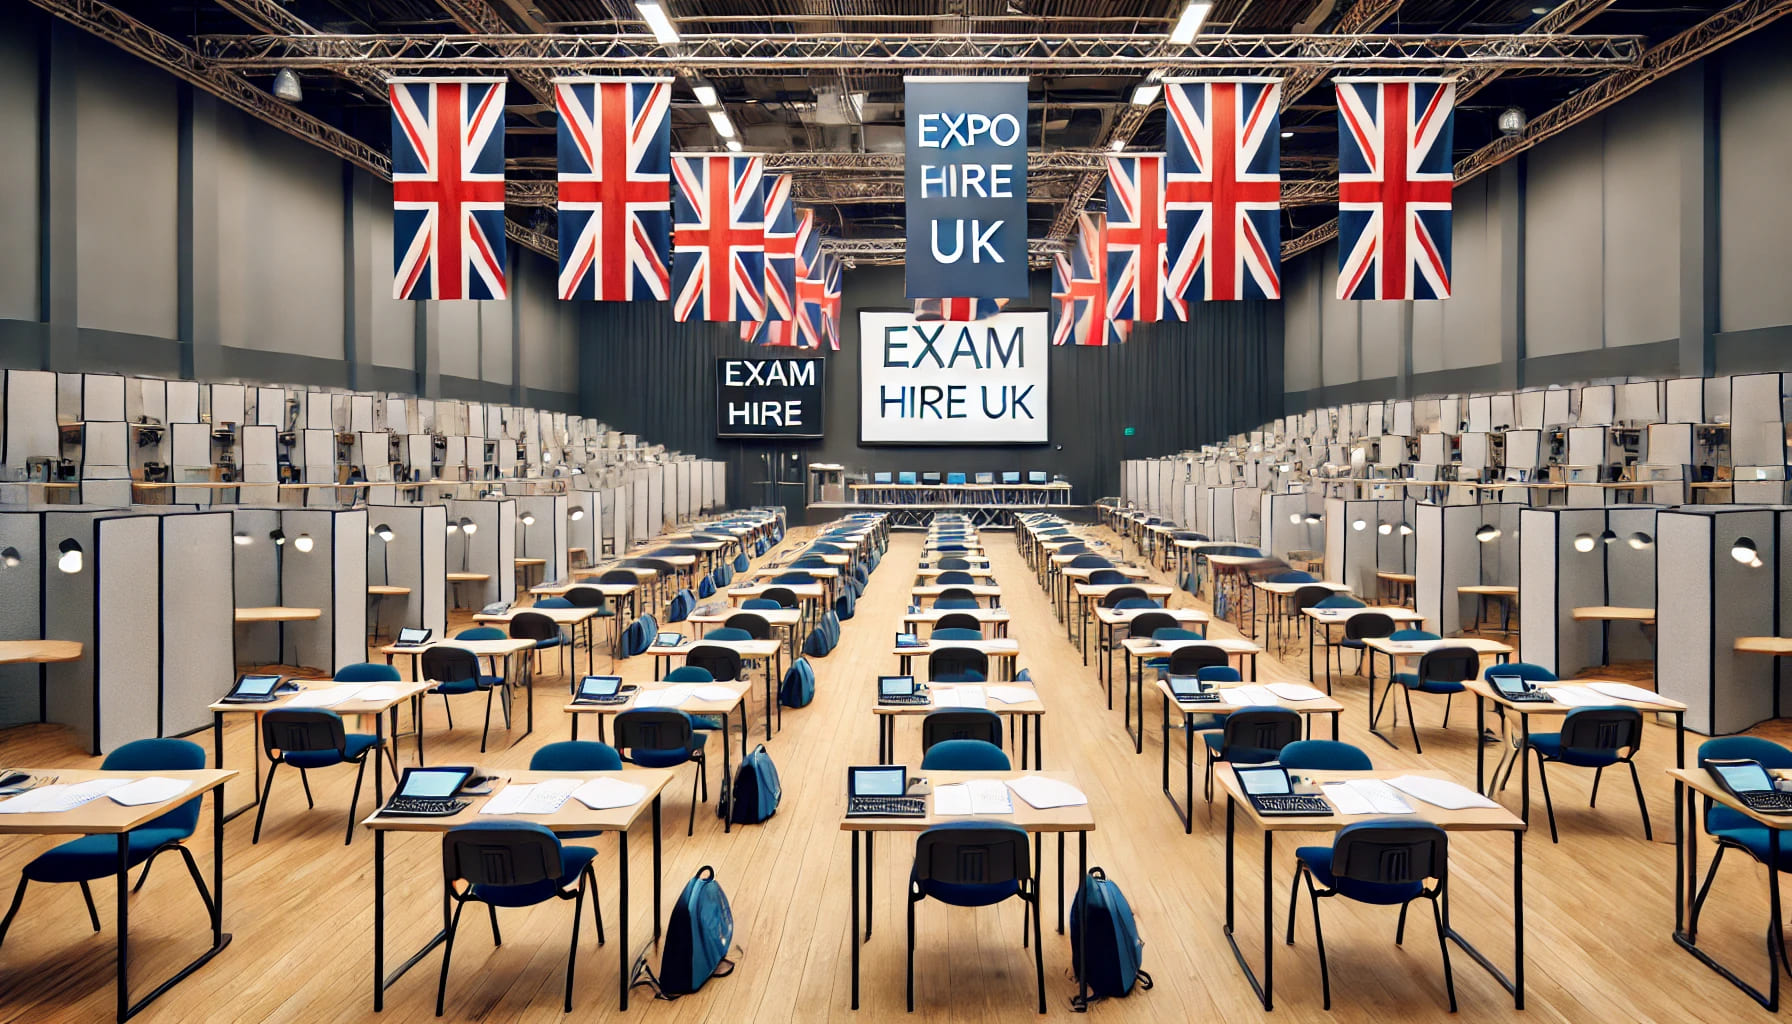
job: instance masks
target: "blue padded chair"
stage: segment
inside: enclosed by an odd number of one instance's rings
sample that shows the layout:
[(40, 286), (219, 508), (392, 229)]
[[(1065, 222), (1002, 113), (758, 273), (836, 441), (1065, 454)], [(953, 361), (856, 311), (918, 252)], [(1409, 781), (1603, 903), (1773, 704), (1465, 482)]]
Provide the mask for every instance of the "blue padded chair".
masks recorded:
[(941, 595), (934, 603), (934, 609), (939, 610), (959, 610), (976, 609), (981, 606), (975, 597), (950, 597)]
[[(589, 887), (595, 912), (597, 883), (592, 866), (597, 850), (589, 847), (566, 845), (544, 825), (513, 821), (494, 821), (463, 824), (443, 834), (443, 866), (446, 897), (455, 905), (447, 927), (437, 993), (436, 1016), (443, 1016), (447, 978), (462, 909), (470, 902), (487, 905), (495, 945), (501, 944), (496, 911), (498, 907), (531, 907), (554, 899), (574, 901), (573, 927), (565, 981), (564, 1010), (571, 1012), (576, 958), (583, 903)], [(600, 917), (598, 927), (599, 943), (604, 941)]]
[[(1339, 672), (1343, 671), (1343, 648), (1358, 651), (1358, 674), (1361, 672), (1363, 658), (1367, 650), (1365, 640), (1393, 636), (1396, 631), (1396, 624), (1390, 616), (1382, 612), (1364, 612), (1345, 619), (1345, 635), (1338, 643)], [(1334, 594), (1328, 601), (1342, 597), (1355, 601), (1347, 595)], [(1315, 607), (1325, 607), (1325, 601)], [(1362, 607), (1361, 601), (1356, 605)]]
[[(1449, 710), (1453, 695), (1465, 691), (1464, 682), (1474, 678), (1480, 673), (1479, 653), (1469, 647), (1437, 647), (1421, 656), (1416, 673), (1393, 673), (1372, 720), (1373, 725), (1397, 684), (1403, 692), (1408, 714), (1409, 728), (1415, 742), (1415, 752), (1422, 753), (1410, 700), (1413, 691), (1446, 696), (1446, 705), (1442, 727), (1447, 728)], [(1398, 631), (1393, 639), (1403, 639)]]
[[(1792, 844), (1782, 837), (1777, 865), (1771, 864), (1773, 854), (1769, 829), (1741, 813), (1706, 798), (1704, 802), (1704, 829), (1717, 844), (1710, 867), (1694, 898), (1686, 930), (1688, 935), (1696, 938), (1699, 916), (1725, 852), (1734, 848), (1763, 865), (1781, 871), (1792, 870)], [(1756, 761), (1770, 771), (1792, 769), (1792, 749), (1762, 738), (1749, 736), (1732, 736), (1707, 740), (1697, 749), (1697, 762), (1702, 766), (1709, 760), (1743, 759)], [(1783, 964), (1787, 960), (1783, 946), (1780, 952)]]
[(1099, 554), (1085, 553), (1075, 555), (1066, 566), (1070, 568), (1112, 568), (1114, 563), (1109, 559)]
[(1333, 740), (1300, 740), (1283, 747), (1277, 760), (1285, 768), (1292, 770), (1345, 771), (1367, 771), (1373, 769), (1372, 761), (1366, 753), (1352, 744)]
[(938, 741), (925, 752), (921, 768), (925, 770), (958, 771), (1011, 771), (1011, 761), (999, 746), (981, 740), (969, 739), (949, 739)]
[(954, 647), (945, 647), (931, 651), (928, 658), (928, 677), (931, 682), (942, 683), (970, 683), (983, 682), (989, 678), (989, 659), (986, 652), (972, 648)]
[(640, 581), (640, 576), (634, 572), (623, 569), (613, 569), (605, 572), (599, 577), (597, 582), (606, 585), (637, 585)]
[(723, 626), (711, 630), (704, 634), (701, 638), (697, 638), (697, 642), (707, 641), (730, 642), (748, 641), (754, 639), (753, 635), (747, 629), (736, 627)]
[(568, 597), (550, 597), (537, 600), (532, 607), (538, 609), (569, 609), (577, 607)]
[(948, 570), (939, 573), (936, 578), (936, 585), (974, 585), (977, 579), (971, 573), (960, 570)]
[(826, 559), (819, 555), (809, 555), (797, 559), (790, 563), (790, 568), (794, 569), (829, 568)]
[(1079, 555), (1088, 551), (1087, 545), (1079, 541), (1073, 541), (1060, 546), (1055, 553), (1060, 555), (1064, 554)]
[(1002, 725), (1000, 717), (995, 712), (985, 709), (942, 709), (929, 712), (922, 719), (922, 748), (924, 756), (935, 744), (951, 740), (976, 740), (985, 742), (1000, 748), (1002, 739)]
[(1458, 1010), (1441, 904), (1446, 898), (1448, 863), (1448, 834), (1436, 825), (1391, 820), (1359, 822), (1340, 829), (1332, 846), (1298, 847), (1286, 940), (1293, 944), (1300, 881), (1305, 878), (1312, 905), (1325, 1008), (1330, 1009), (1329, 975), (1318, 911), (1320, 899), (1339, 896), (1366, 904), (1401, 907), (1395, 943), (1402, 944), (1407, 910), (1412, 901), (1421, 897), (1431, 901), (1443, 963), (1445, 983), (1452, 1014)]
[(537, 601), (537, 607), (555, 607), (549, 603), (554, 600), (564, 600), (570, 607), (589, 608), (597, 609), (593, 614), (595, 618), (610, 618), (616, 616), (616, 611), (610, 607), (604, 593), (593, 586), (575, 586), (568, 590), (563, 598)]
[(545, 614), (532, 611), (523, 611), (514, 615), (508, 623), (510, 638), (534, 640), (533, 652), (538, 660), (542, 651), (556, 649), (562, 657), (559, 666), (562, 675), (566, 674), (565, 656), (571, 645), (558, 623)]
[(1156, 599), (1148, 597), (1125, 597), (1117, 600), (1110, 606), (1116, 609), (1151, 608), (1159, 608), (1163, 607), (1162, 603)]
[(914, 1009), (915, 904), (928, 897), (957, 907), (985, 907), (1017, 897), (1026, 903), (1032, 930), (1031, 942), (1034, 950), (1039, 1014), (1047, 1012), (1045, 990), (1038, 887), (1032, 873), (1028, 834), (1018, 826), (981, 821), (960, 821), (931, 826), (918, 837), (908, 890), (907, 1005), (911, 1013)]
[(963, 557), (943, 557), (938, 560), (937, 567), (941, 569), (946, 569), (965, 570), (971, 567), (968, 559)]
[(1207, 801), (1211, 804), (1213, 787), (1213, 765), (1219, 761), (1244, 764), (1258, 764), (1276, 760), (1282, 748), (1302, 738), (1302, 716), (1293, 710), (1280, 707), (1248, 707), (1227, 715), (1222, 730), (1202, 734), (1207, 750), (1204, 791)]
[(707, 802), (707, 763), (704, 753), (709, 731), (696, 729), (691, 715), (675, 709), (632, 709), (616, 714), (613, 725), (614, 745), (625, 763), (651, 768), (669, 768), (688, 763), (695, 763), (698, 769), (695, 774), (687, 836), (694, 835), (694, 817), (700, 786), (703, 801)]
[(789, 609), (798, 607), (799, 601), (794, 592), (786, 587), (772, 586), (763, 592), (763, 598), (774, 602), (777, 607)]
[[(622, 762), (619, 754), (608, 744), (594, 741), (579, 740), (548, 743), (534, 752), (529, 763), (530, 770), (582, 773), (622, 770)], [(558, 834), (563, 838), (594, 838), (603, 835), (602, 830), (581, 830)], [(594, 908), (601, 943), (603, 931), (600, 908)]]
[[(1114, 586), (1099, 598), (1098, 604), (1103, 607), (1116, 608), (1133, 606), (1125, 603), (1146, 597), (1145, 591), (1138, 585), (1114, 585)], [(1155, 607), (1161, 606), (1153, 600), (1149, 606)], [(1131, 584), (1130, 578), (1124, 584)]]
[[(509, 638), (507, 633), (502, 629), (492, 626), (481, 626), (463, 629), (455, 634), (455, 639), (464, 640), (503, 640)], [(488, 659), (492, 675), (497, 675), (496, 662), (496, 656)]]
[(1131, 578), (1124, 573), (1114, 569), (1098, 569), (1090, 574), (1088, 583), (1093, 586), (1118, 586), (1127, 584), (1131, 582)]
[(252, 843), (257, 843), (277, 768), (283, 764), (298, 768), (309, 808), (315, 806), (308, 784), (307, 770), (351, 763), (357, 765), (357, 776), (349, 809), (345, 845), (352, 842), (359, 794), (364, 778), (369, 752), (375, 757), (377, 773), (378, 737), (373, 734), (347, 734), (341, 715), (327, 709), (277, 710), (266, 711), (261, 717), (262, 740), (269, 766), (258, 806)]
[(775, 600), (761, 597), (744, 600), (741, 604), (742, 610), (777, 610), (785, 607)]
[(941, 641), (962, 640), (979, 641), (983, 639), (983, 634), (979, 628), (953, 627), (937, 627), (932, 630), (930, 637), (930, 641)]
[[(433, 646), (423, 650), (420, 661), (421, 679), (436, 683), (427, 693), (443, 695), (449, 729), (454, 728), (448, 696), (486, 692), (488, 697), (481, 743), (481, 752), (485, 751), (494, 692), (505, 685), (502, 676), (482, 674), (477, 657), (466, 649), (447, 646)], [(503, 706), (506, 728), (510, 727), (508, 694)], [(499, 638), (504, 637), (501, 631), (489, 630)], [(462, 638), (468, 633), (480, 631), (463, 631)]]
[[(737, 612), (728, 617), (721, 629), (732, 631), (727, 638), (735, 639), (771, 639), (773, 635), (771, 624), (764, 616), (751, 612)], [(705, 635), (708, 639), (724, 639), (715, 635), (721, 630), (717, 630)]]
[(1643, 725), (1642, 713), (1634, 707), (1613, 706), (1609, 707), (1577, 707), (1566, 713), (1559, 733), (1530, 733), (1527, 746), (1537, 756), (1539, 774), (1551, 829), (1552, 843), (1558, 840), (1545, 767), (1548, 762), (1595, 769), (1589, 806), (1595, 806), (1599, 782), (1604, 768), (1621, 763), (1627, 765), (1631, 774), (1647, 841), (1652, 841), (1652, 827), (1634, 759), (1642, 741)]
[(1326, 609), (1346, 609), (1367, 607), (1366, 603), (1346, 593), (1334, 592), (1328, 597), (1314, 605), (1315, 608)]
[(1308, 572), (1293, 570), (1289, 570), (1273, 574), (1268, 578), (1267, 582), (1278, 583), (1310, 583), (1317, 582), (1317, 577)]
[[(1542, 666), (1525, 662), (1510, 662), (1488, 666), (1483, 672), (1483, 679), (1490, 679), (1495, 675), (1516, 676), (1530, 683), (1554, 682), (1558, 680), (1557, 674)], [(1500, 790), (1504, 789), (1517, 762), (1516, 757), (1507, 763), (1505, 772), (1499, 781)], [(1495, 709), (1503, 716), (1503, 710)]]
[(941, 543), (934, 545), (934, 550), (941, 553), (952, 552), (966, 552), (968, 549), (966, 545), (961, 543)]
[(774, 576), (770, 582), (777, 584), (789, 585), (796, 584), (811, 584), (815, 582), (815, 577), (808, 573), (801, 571), (794, 571), (790, 572), (784, 572)]
[[(117, 835), (88, 835), (56, 846), (26, 863), (8, 912), (0, 923), (0, 944), (19, 910), (29, 883), (79, 883), (95, 933), (102, 929), (88, 882), (113, 877), (119, 872)], [(214, 901), (193, 856), (183, 843), (195, 833), (203, 798), (197, 797), (126, 833), (126, 870), (141, 863), (144, 869), (132, 891), (142, 888), (154, 858), (166, 850), (179, 850), (210, 915)], [(173, 771), (200, 770), (206, 768), (206, 752), (198, 745), (183, 739), (146, 739), (129, 742), (106, 755), (101, 769), (120, 771)]]
[(402, 681), (402, 676), (394, 666), (376, 663), (361, 662), (345, 665), (334, 674), (334, 682), (378, 683)]

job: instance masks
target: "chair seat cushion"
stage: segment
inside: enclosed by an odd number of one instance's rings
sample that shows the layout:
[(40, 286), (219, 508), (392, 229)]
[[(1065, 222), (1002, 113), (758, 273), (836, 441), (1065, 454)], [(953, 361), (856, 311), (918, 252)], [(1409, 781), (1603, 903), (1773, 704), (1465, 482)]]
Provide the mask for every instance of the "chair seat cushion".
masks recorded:
[(505, 907), (522, 907), (535, 905), (553, 897), (558, 892), (577, 883), (579, 874), (593, 861), (597, 852), (595, 848), (576, 846), (561, 846), (561, 877), (556, 880), (509, 886), (475, 885), (469, 890), (473, 897), (489, 904)]
[(641, 767), (654, 768), (668, 768), (684, 764), (691, 760), (693, 755), (702, 751), (707, 740), (708, 732), (698, 732), (688, 749), (676, 748), (654, 750), (648, 749), (638, 749), (630, 751), (627, 760)]
[(1359, 639), (1352, 639), (1347, 637), (1337, 641), (1339, 646), (1355, 649), (1366, 649), (1366, 645), (1364, 641)]
[(693, 729), (704, 730), (725, 729), (726, 725), (726, 717), (722, 715), (691, 714)]
[(1419, 896), (1424, 888), (1421, 882), (1391, 884), (1375, 883), (1335, 878), (1332, 871), (1333, 851), (1332, 847), (1299, 847), (1296, 852), (1297, 860), (1306, 864), (1321, 885), (1359, 902), (1381, 905), (1399, 905)]
[(1546, 758), (1581, 767), (1600, 768), (1617, 764), (1620, 759), (1614, 754), (1602, 752), (1563, 750), (1559, 733), (1534, 733), (1529, 736), (1530, 745), (1543, 754)]
[[(1769, 830), (1764, 826), (1749, 825), (1743, 827), (1711, 830), (1710, 834), (1715, 838), (1726, 840), (1747, 849), (1755, 859), (1765, 864), (1768, 860), (1769, 850)], [(1792, 870), (1792, 841), (1782, 836), (1779, 869), (1783, 871)]]
[(459, 695), (492, 688), (503, 683), (502, 677), (481, 675), (476, 679), (455, 680), (437, 683), (429, 692), (435, 694)]
[(1278, 751), (1240, 746), (1225, 750), (1223, 732), (1205, 732), (1202, 738), (1215, 758), (1223, 757), (1230, 762), (1244, 764), (1258, 764), (1276, 760), (1280, 756)]
[[(62, 883), (99, 879), (115, 875), (117, 870), (117, 837), (113, 835), (92, 835), (63, 843), (40, 855), (25, 866), (22, 876), (32, 881), (47, 883)], [(166, 828), (140, 828), (127, 833), (127, 864), (133, 867), (143, 862), (157, 847), (182, 839), (191, 834), (188, 830)]]
[(1415, 673), (1396, 673), (1391, 678), (1393, 682), (1417, 692), (1446, 695), (1465, 692), (1465, 687), (1461, 682), (1430, 680), (1420, 680)]
[(950, 905), (964, 907), (982, 907), (999, 903), (1018, 894), (1019, 882), (1011, 880), (999, 883), (977, 884), (958, 884), (928, 880), (915, 883), (923, 895)]
[(535, 642), (535, 650), (550, 648), (560, 646), (566, 638), (559, 636), (542, 639)]
[(347, 761), (355, 761), (378, 742), (377, 737), (369, 734), (348, 734), (345, 738), (345, 755), (333, 750), (299, 751), (285, 752), (282, 758), (286, 764), (306, 769), (327, 767)]

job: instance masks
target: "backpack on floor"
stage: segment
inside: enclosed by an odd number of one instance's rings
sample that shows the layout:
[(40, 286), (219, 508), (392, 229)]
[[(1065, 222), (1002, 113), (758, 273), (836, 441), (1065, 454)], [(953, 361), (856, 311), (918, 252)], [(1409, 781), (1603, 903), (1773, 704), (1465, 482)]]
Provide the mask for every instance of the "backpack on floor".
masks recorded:
[(699, 584), (696, 595), (700, 599), (709, 598), (715, 594), (717, 587), (716, 574), (713, 572), (703, 577)]
[(681, 588), (668, 604), (668, 622), (680, 622), (686, 620), (694, 610), (696, 605), (696, 599), (689, 589)]
[(736, 964), (728, 955), (733, 944), (733, 918), (728, 901), (710, 866), (703, 866), (687, 884), (673, 907), (663, 941), (660, 970), (657, 975), (646, 965), (645, 953), (635, 964), (631, 976), (631, 987), (645, 984), (652, 988), (658, 998), (669, 1000), (698, 991), (710, 977), (724, 977), (732, 973)]
[(811, 632), (805, 640), (802, 648), (802, 654), (813, 657), (825, 657), (833, 650), (833, 645), (825, 628), (817, 625)]
[(737, 572), (746, 572), (750, 567), (750, 559), (746, 553), (742, 552), (733, 560), (733, 569)]
[(856, 597), (854, 590), (850, 587), (844, 587), (834, 603), (834, 612), (839, 620), (850, 620), (855, 613)]
[(1084, 1011), (1091, 1000), (1128, 995), (1137, 986), (1145, 990), (1152, 987), (1152, 978), (1141, 967), (1143, 946), (1132, 911), (1118, 885), (1108, 880), (1100, 867), (1093, 867), (1079, 887), (1070, 912), (1069, 930), (1073, 954), (1073, 971), (1079, 982), (1087, 985), (1088, 997), (1079, 995), (1072, 1000), (1073, 1007)]
[(780, 683), (778, 697), (780, 704), (785, 707), (798, 708), (805, 707), (813, 701), (815, 694), (815, 679), (813, 669), (805, 658), (798, 657), (786, 671)]
[(730, 820), (732, 824), (756, 824), (764, 822), (776, 813), (781, 796), (781, 788), (776, 769), (764, 744), (759, 744), (756, 749), (743, 758), (732, 782), (732, 801), (718, 801), (717, 816), (721, 815), (724, 804), (731, 808)]
[[(769, 550), (769, 546), (767, 542), (764, 538), (760, 538), (755, 542), (754, 557), (761, 557)], [(743, 572), (746, 567), (742, 566)]]
[(828, 632), (830, 650), (839, 644), (841, 636), (840, 618), (834, 611), (830, 610), (823, 615), (821, 622), (821, 627)]
[(651, 614), (643, 614), (626, 628), (623, 635), (621, 656), (625, 658), (640, 655), (647, 651), (659, 631), (657, 622)]

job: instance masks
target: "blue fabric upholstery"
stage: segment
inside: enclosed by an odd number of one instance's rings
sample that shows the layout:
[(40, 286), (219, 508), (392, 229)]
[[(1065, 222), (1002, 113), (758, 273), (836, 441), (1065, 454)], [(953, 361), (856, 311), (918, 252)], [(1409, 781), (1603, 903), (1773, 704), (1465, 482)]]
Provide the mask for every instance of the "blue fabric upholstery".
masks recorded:
[(777, 601), (764, 598), (752, 598), (743, 601), (741, 606), (743, 610), (777, 610), (783, 608)]
[(1123, 598), (1114, 605), (1115, 610), (1164, 607), (1158, 600), (1147, 597), (1140, 597), (1136, 598)]
[(340, 753), (334, 749), (311, 751), (282, 751), (282, 758), (287, 765), (307, 769), (327, 767), (356, 759), (377, 743), (377, 737), (369, 734), (351, 734), (345, 736), (345, 753)]
[(1345, 609), (1366, 607), (1365, 602), (1347, 594), (1335, 593), (1319, 602), (1312, 607), (1323, 609)]
[(1271, 576), (1268, 582), (1279, 583), (1310, 583), (1317, 582), (1317, 577), (1304, 571), (1285, 571)]
[(539, 609), (569, 609), (574, 607), (571, 601), (563, 597), (550, 597), (536, 601), (533, 607)]
[(475, 627), (462, 630), (455, 635), (455, 639), (468, 640), (499, 640), (508, 639), (507, 635), (503, 630), (492, 627)]
[(673, 669), (664, 676), (662, 682), (688, 682), (703, 683), (714, 682), (714, 675), (707, 669), (696, 666), (684, 665)]
[(973, 598), (941, 598), (934, 603), (935, 609), (950, 610), (974, 609), (979, 607), (978, 601)]
[(1396, 642), (1411, 641), (1425, 641), (1442, 639), (1439, 635), (1420, 629), (1400, 629), (1390, 635), (1389, 639)]
[(1494, 675), (1507, 676), (1515, 676), (1530, 682), (1544, 682), (1557, 681), (1558, 677), (1554, 673), (1540, 665), (1523, 662), (1490, 665), (1483, 671), (1483, 677), (1490, 680)]
[(401, 681), (402, 677), (394, 666), (364, 662), (345, 665), (335, 673), (334, 678), (336, 682), (362, 682), (369, 683)]
[(726, 627), (720, 627), (707, 632), (700, 640), (726, 641), (731, 642), (753, 640), (752, 635), (745, 629)]
[(1287, 769), (1358, 771), (1373, 770), (1373, 765), (1367, 754), (1352, 744), (1329, 740), (1299, 740), (1281, 749), (1279, 762)]
[(983, 636), (980, 630), (960, 627), (950, 627), (942, 629), (938, 627), (931, 632), (931, 640), (982, 640)]
[[(94, 835), (63, 843), (39, 855), (26, 865), (22, 873), (29, 880), (47, 883), (75, 882), (113, 876), (117, 870), (117, 839), (115, 835)], [(165, 771), (198, 770), (206, 768), (206, 753), (202, 747), (183, 739), (146, 739), (129, 742), (110, 753), (101, 764), (104, 770), (131, 771)], [(140, 864), (162, 845), (192, 836), (197, 825), (202, 798), (196, 797), (127, 833), (127, 867)]]
[(1464, 692), (1466, 688), (1462, 683), (1436, 680), (1420, 680), (1416, 673), (1403, 672), (1393, 674), (1391, 681), (1416, 692), (1445, 695)]
[(628, 759), (631, 763), (648, 768), (669, 768), (688, 763), (694, 754), (703, 750), (708, 738), (708, 732), (699, 730), (694, 733), (690, 745), (687, 749), (674, 748), (658, 750), (637, 749), (630, 751)]
[(1308, 866), (1319, 883), (1345, 897), (1363, 903), (1379, 905), (1399, 905), (1419, 896), (1423, 889), (1422, 883), (1387, 884), (1335, 878), (1332, 871), (1333, 853), (1332, 847), (1299, 847), (1296, 852), (1297, 858)]
[[(930, 879), (925, 881), (919, 879), (916, 872), (911, 869), (911, 884), (915, 885), (923, 895), (954, 906), (965, 907), (990, 906), (1017, 895), (1020, 890), (1019, 880), (982, 884), (948, 883)], [(931, 827), (928, 831), (949, 830), (983, 830), (1002, 825), (986, 820), (949, 822)]]
[(427, 692), (434, 694), (462, 695), (502, 684), (502, 677), (496, 676), (482, 675), (477, 678), (440, 682)]
[(1011, 771), (1011, 761), (1000, 747), (982, 740), (966, 739), (952, 739), (938, 741), (926, 751), (921, 768), (925, 770), (956, 771)]
[(1615, 753), (1583, 750), (1573, 751), (1563, 749), (1559, 733), (1532, 733), (1529, 737), (1529, 744), (1549, 759), (1580, 767), (1603, 768), (1617, 763), (1622, 759)]
[[(498, 907), (523, 907), (536, 905), (554, 897), (557, 892), (577, 884), (579, 875), (594, 859), (597, 852), (595, 848), (561, 845), (561, 877), (556, 880), (511, 886), (475, 885), (470, 890), (471, 897)], [(504, 823), (511, 828), (515, 823)]]
[(605, 743), (581, 740), (549, 743), (536, 750), (530, 760), (529, 769), (535, 771), (566, 771), (573, 772), (614, 771), (622, 769), (622, 762), (617, 750)]
[[(1695, 762), (1701, 764), (1710, 759), (1744, 759), (1757, 761), (1769, 770), (1792, 769), (1792, 749), (1762, 738), (1747, 736), (1732, 736), (1712, 739), (1699, 745)], [(1759, 859), (1765, 861), (1767, 845), (1766, 830), (1741, 813), (1714, 803), (1705, 818), (1705, 829), (1715, 837), (1731, 838), (1756, 852)], [(1760, 831), (1758, 847), (1745, 840), (1755, 838), (1742, 836), (1742, 830)], [(1792, 842), (1782, 841), (1782, 850), (1792, 847)]]

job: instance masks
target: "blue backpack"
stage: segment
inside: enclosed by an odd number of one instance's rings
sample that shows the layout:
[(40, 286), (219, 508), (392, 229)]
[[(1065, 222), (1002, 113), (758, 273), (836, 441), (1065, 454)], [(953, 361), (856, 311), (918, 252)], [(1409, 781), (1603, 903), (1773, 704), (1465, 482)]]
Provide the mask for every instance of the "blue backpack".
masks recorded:
[(834, 603), (834, 611), (838, 619), (845, 620), (851, 619), (855, 614), (856, 595), (854, 590), (849, 586), (844, 587)]
[(681, 588), (669, 603), (667, 611), (669, 622), (681, 622), (688, 618), (695, 608), (696, 599), (689, 589)]
[(750, 567), (750, 559), (746, 553), (742, 552), (733, 560), (733, 569), (737, 572), (746, 572)]
[(636, 656), (646, 652), (649, 648), (658, 631), (658, 623), (651, 614), (643, 614), (625, 629), (621, 643), (621, 656), (625, 658)]
[(1073, 955), (1073, 971), (1079, 982), (1079, 994), (1071, 1000), (1074, 1008), (1085, 1011), (1090, 1000), (1128, 995), (1136, 986), (1149, 990), (1153, 980), (1141, 967), (1143, 946), (1132, 911), (1118, 885), (1108, 880), (1100, 867), (1093, 867), (1079, 888), (1071, 909), (1069, 926)]
[(761, 538), (755, 542), (754, 557), (761, 557), (769, 550), (769, 546), (764, 538)]
[(697, 991), (710, 977), (724, 977), (732, 973), (736, 963), (727, 957), (733, 943), (733, 917), (728, 901), (710, 866), (703, 866), (687, 884), (672, 909), (663, 942), (660, 972), (656, 977), (645, 963), (645, 953), (635, 964), (631, 986), (646, 984), (653, 988), (658, 998), (669, 1000)]
[(825, 628), (817, 626), (805, 640), (802, 649), (802, 654), (814, 657), (825, 657), (832, 651), (833, 645)]
[[(732, 800), (726, 803), (731, 807), (731, 824), (753, 824), (762, 823), (776, 813), (781, 795), (781, 788), (776, 769), (763, 743), (742, 759), (732, 784)], [(720, 817), (724, 802), (718, 800), (717, 813)]]
[(708, 598), (715, 594), (717, 587), (716, 573), (712, 573), (703, 577), (698, 586), (697, 595), (698, 598)]
[(815, 693), (815, 679), (813, 669), (805, 658), (798, 657), (786, 672), (780, 684), (778, 698), (781, 705), (794, 708), (805, 707), (813, 701)]

